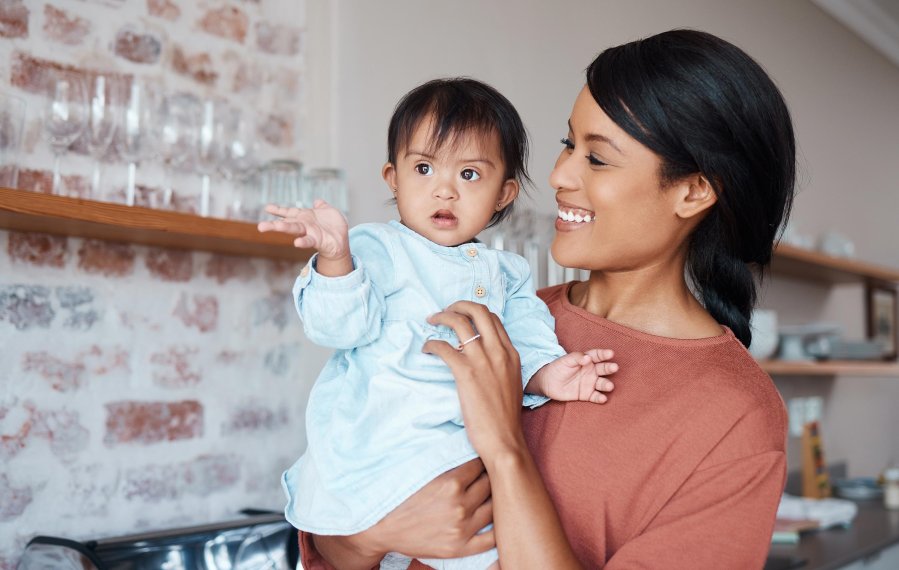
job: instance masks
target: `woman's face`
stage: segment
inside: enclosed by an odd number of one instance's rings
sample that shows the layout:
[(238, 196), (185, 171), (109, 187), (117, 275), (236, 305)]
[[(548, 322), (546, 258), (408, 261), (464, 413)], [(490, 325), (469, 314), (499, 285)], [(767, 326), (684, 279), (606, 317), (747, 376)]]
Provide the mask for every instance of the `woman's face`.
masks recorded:
[(564, 146), (550, 176), (550, 184), (555, 188), (559, 211), (552, 251), (554, 258), (563, 266), (606, 271), (630, 271), (669, 261), (684, 239), (683, 222), (676, 214), (677, 192), (661, 189), (659, 176), (660, 160), (657, 155), (627, 134), (607, 116), (584, 87), (576, 99), (569, 121), (568, 135), (562, 140)]

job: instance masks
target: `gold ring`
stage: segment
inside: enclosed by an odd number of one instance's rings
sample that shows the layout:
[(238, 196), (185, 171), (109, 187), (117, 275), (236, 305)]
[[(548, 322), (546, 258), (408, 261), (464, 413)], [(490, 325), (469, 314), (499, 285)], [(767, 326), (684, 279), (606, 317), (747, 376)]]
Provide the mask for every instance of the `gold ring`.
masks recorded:
[(474, 336), (457, 345), (456, 350), (460, 352), (462, 352), (465, 345), (476, 340), (480, 338), (482, 336), (479, 334), (475, 334)]

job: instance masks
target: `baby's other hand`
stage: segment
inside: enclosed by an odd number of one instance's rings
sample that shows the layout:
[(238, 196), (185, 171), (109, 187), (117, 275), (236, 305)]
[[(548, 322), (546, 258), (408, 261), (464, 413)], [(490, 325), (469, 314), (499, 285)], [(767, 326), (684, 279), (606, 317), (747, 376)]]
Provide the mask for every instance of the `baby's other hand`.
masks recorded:
[(270, 204), (265, 207), (266, 212), (281, 219), (260, 222), (256, 228), (261, 232), (276, 231), (295, 235), (294, 245), (299, 248), (315, 248), (323, 258), (338, 259), (349, 257), (348, 223), (341, 212), (323, 200), (316, 200), (312, 208), (304, 208), (286, 207)]
[[(614, 356), (612, 350), (592, 349), (585, 352), (572, 352), (543, 367), (532, 380), (537, 379), (540, 393), (552, 399), (562, 401), (587, 401), (595, 403), (605, 403), (608, 399), (607, 392), (614, 390), (614, 385), (606, 376), (618, 371), (618, 364), (607, 361)], [(530, 383), (527, 392), (531, 392)]]

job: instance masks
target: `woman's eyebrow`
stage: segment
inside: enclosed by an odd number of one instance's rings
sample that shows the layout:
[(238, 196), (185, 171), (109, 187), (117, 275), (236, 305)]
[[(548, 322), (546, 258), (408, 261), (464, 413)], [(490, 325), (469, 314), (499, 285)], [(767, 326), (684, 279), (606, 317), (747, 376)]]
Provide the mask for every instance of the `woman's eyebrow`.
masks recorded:
[[(615, 142), (614, 140), (604, 135), (596, 133), (587, 133), (584, 137), (587, 142), (603, 142), (608, 144), (615, 150), (620, 154), (624, 155), (625, 154), (621, 149)], [(569, 130), (573, 132), (570, 121), (568, 122)]]

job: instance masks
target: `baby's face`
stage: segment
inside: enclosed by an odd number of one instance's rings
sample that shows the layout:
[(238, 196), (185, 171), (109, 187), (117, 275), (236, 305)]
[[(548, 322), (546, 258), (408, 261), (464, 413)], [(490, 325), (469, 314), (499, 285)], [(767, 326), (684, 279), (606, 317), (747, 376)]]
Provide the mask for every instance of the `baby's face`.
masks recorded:
[(518, 192), (518, 182), (504, 179), (505, 169), (496, 133), (486, 136), (475, 133), (465, 133), (452, 137), (439, 149), (432, 149), (431, 121), (422, 121), (405, 147), (398, 152), (396, 164), (386, 164), (382, 174), (395, 195), (401, 223), (439, 245), (453, 246), (469, 242), (486, 227), (493, 215), (514, 200)]

